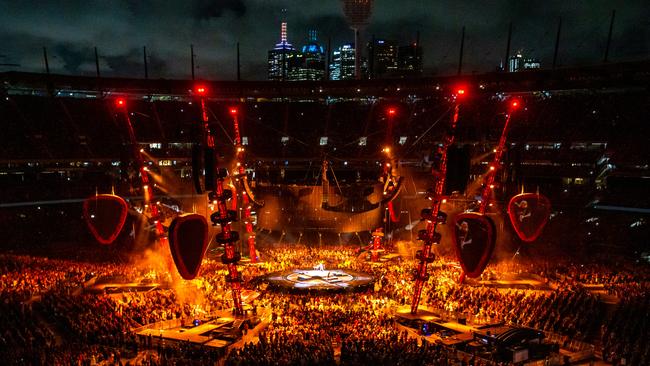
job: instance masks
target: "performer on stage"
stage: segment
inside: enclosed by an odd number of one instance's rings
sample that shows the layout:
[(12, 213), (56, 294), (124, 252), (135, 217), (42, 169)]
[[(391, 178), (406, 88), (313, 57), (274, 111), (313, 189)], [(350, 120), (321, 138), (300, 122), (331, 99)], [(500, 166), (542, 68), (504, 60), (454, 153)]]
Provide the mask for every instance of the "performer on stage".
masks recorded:
[(457, 224), (457, 234), (459, 239), (460, 237), (461, 241), (461, 249), (464, 249), (466, 244), (471, 244), (472, 240), (469, 231), (469, 226), (467, 222), (463, 221), (459, 224), (461, 225)]
[(525, 219), (531, 216), (531, 212), (528, 208), (528, 204), (526, 200), (522, 200), (522, 201), (518, 203), (514, 203), (518, 208), (518, 215), (517, 215), (519, 222), (524, 222)]
[(325, 269), (324, 270), (324, 265), (322, 262), (312, 268), (314, 268), (314, 270), (320, 271), (324, 271)]

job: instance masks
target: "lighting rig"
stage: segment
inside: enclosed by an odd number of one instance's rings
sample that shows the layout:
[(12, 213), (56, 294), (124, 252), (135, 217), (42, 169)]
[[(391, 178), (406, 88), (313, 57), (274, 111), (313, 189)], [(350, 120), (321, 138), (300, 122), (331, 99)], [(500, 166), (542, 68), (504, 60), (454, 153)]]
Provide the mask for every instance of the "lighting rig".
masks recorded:
[[(227, 169), (218, 168), (214, 136), (210, 129), (205, 98), (207, 91), (206, 86), (197, 86), (194, 93), (199, 97), (203, 126), (203, 141), (205, 172), (205, 187), (208, 192), (209, 203), (215, 206), (216, 211), (209, 216), (213, 226), (221, 226), (221, 232), (215, 235), (215, 239), (218, 244), (224, 247), (224, 253), (221, 257), (221, 261), (227, 268), (226, 282), (230, 283), (234, 305), (234, 311), (236, 315), (243, 315), (243, 310), (241, 295), (241, 285), (242, 279), (237, 269), (237, 264), (241, 259), (241, 254), (235, 249), (235, 244), (239, 239), (239, 233), (231, 229), (231, 223), (237, 221), (237, 211), (228, 208), (227, 202), (233, 199), (234, 193), (231, 189), (224, 188), (224, 180), (228, 174)], [(194, 171), (195, 177), (199, 174)]]
[(421, 216), (422, 220), (426, 221), (426, 229), (418, 231), (418, 239), (423, 241), (423, 245), (422, 249), (416, 252), (416, 258), (420, 261), (414, 274), (415, 280), (414, 292), (411, 305), (411, 314), (417, 313), (423, 287), (429, 277), (427, 270), (427, 265), (435, 260), (435, 256), (432, 252), (432, 246), (440, 244), (441, 238), (441, 234), (436, 231), (436, 225), (445, 223), (447, 215), (440, 211), (441, 204), (445, 201), (444, 190), (447, 168), (447, 152), (449, 147), (454, 143), (456, 126), (458, 121), (459, 113), (461, 102), (466, 96), (466, 92), (465, 88), (458, 88), (454, 94), (455, 104), (451, 127), (442, 145), (438, 147), (432, 169), (432, 173), (434, 180), (433, 188), (428, 190), (427, 197), (431, 202), (430, 208), (424, 208), (421, 212)]

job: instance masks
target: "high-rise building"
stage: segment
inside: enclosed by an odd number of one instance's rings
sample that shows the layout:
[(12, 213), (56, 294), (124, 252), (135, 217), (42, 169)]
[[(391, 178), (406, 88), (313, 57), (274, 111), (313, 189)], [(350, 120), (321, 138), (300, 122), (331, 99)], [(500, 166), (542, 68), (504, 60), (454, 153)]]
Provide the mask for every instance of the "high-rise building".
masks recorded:
[(288, 76), (288, 80), (322, 80), (325, 75), (325, 57), (324, 48), (317, 43), (317, 34), (315, 30), (310, 30), (308, 38), (308, 43), (302, 47), (302, 52), (295, 57), (295, 67), (290, 68)]
[(287, 40), (287, 22), (283, 21), (281, 24), (281, 37), (280, 42), (275, 45), (274, 49), (268, 52), (268, 80), (286, 80), (291, 66), (291, 65), (296, 63), (296, 52), (291, 44)]
[(539, 60), (530, 58), (526, 59), (525, 59), (523, 63), (523, 69), (539, 69), (541, 68), (541, 64)]
[(291, 81), (306, 80), (303, 67), (304, 65), (304, 54), (296, 50), (295, 50), (286, 54), (286, 72), (284, 80)]
[(332, 63), (330, 66), (330, 76), (331, 80), (338, 80), (355, 79), (355, 48), (353, 44), (344, 44), (332, 53)]
[(528, 69), (538, 69), (541, 67), (541, 63), (537, 59), (529, 58), (524, 57), (521, 51), (514, 55), (509, 58), (508, 63), (508, 72), (516, 72)]
[(379, 39), (369, 42), (368, 49), (369, 71), (372, 78), (378, 78), (396, 75), (398, 68), (398, 48), (396, 43), (397, 42)]
[(422, 47), (416, 43), (406, 46), (400, 46), (398, 50), (398, 71), (400, 75), (405, 76), (414, 76), (422, 74), (423, 68), (422, 51)]

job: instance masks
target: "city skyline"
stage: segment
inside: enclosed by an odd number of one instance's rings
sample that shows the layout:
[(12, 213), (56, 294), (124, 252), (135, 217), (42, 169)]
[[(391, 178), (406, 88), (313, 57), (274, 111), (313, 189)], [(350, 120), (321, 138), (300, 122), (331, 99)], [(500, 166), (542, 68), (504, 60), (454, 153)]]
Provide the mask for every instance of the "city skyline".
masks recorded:
[[(277, 42), (279, 25), (284, 14), (289, 25), (289, 41), (298, 47), (306, 43), (308, 30), (318, 30), (321, 46), (331, 37), (332, 50), (354, 41), (354, 35), (344, 17), (341, 2), (228, 0), (214, 2), (197, 0), (185, 3), (170, 3), (154, 1), (86, 2), (60, 4), (43, 2), (36, 6), (0, 0), (0, 71), (44, 72), (42, 47), (47, 47), (51, 72), (74, 75), (95, 75), (94, 47), (98, 48), (102, 76), (144, 77), (142, 47), (147, 46), (149, 78), (190, 78), (190, 44), (194, 45), (197, 78), (231, 80), (236, 79), (236, 43), (241, 42), (241, 77), (246, 80), (265, 80), (267, 76), (267, 53), (271, 45)], [(609, 61), (624, 61), (648, 58), (650, 51), (649, 7), (641, 1), (626, 2), (624, 7), (612, 1), (582, 3), (546, 2), (543, 9), (533, 9), (519, 2), (501, 1), (488, 3), (407, 1), (399, 3), (376, 1), (362, 44), (366, 44), (372, 35), (404, 44), (414, 41), (419, 30), (424, 54), (424, 76), (454, 74), (457, 66), (462, 25), (466, 27), (463, 73), (490, 72), (504, 59), (508, 26), (513, 21), (511, 53), (523, 48), (545, 67), (550, 66), (559, 16), (563, 20), (558, 66), (600, 63), (603, 57), (612, 10), (616, 10)]]

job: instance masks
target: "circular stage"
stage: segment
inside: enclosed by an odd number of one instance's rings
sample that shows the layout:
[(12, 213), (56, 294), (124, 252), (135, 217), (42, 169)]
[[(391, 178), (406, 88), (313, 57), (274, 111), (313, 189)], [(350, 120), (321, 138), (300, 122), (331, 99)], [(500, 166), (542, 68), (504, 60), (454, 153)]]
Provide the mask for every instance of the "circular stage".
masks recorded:
[(297, 269), (274, 272), (263, 277), (262, 281), (268, 283), (270, 288), (299, 291), (304, 290), (345, 290), (347, 291), (360, 289), (364, 289), (374, 282), (374, 277), (367, 273), (355, 271), (347, 269), (318, 269)]

